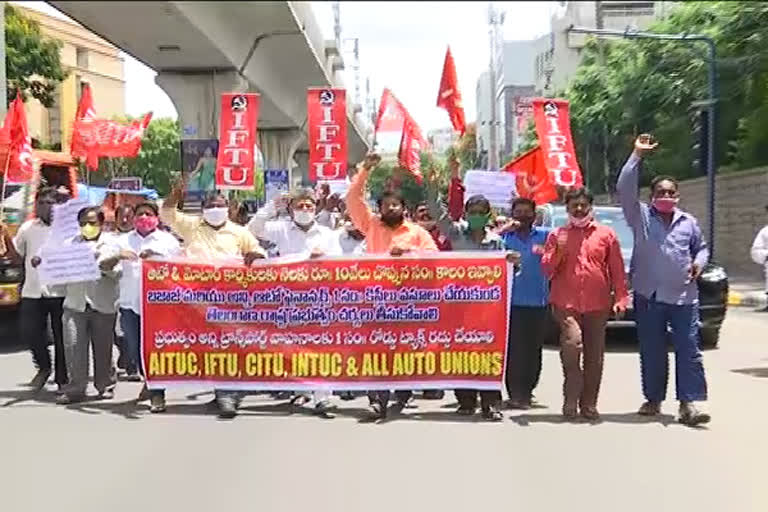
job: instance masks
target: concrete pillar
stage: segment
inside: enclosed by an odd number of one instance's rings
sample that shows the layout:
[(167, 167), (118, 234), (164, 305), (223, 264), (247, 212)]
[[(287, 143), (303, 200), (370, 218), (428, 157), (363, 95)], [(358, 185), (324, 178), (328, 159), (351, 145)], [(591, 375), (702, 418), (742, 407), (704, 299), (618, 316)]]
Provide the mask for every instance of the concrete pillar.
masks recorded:
[(156, 84), (164, 90), (174, 104), (177, 111), (182, 133), (182, 139), (201, 139), (218, 138), (220, 99), (222, 93), (231, 92), (248, 92), (249, 83), (234, 71), (218, 71), (212, 70), (203, 72), (159, 72), (155, 79)]

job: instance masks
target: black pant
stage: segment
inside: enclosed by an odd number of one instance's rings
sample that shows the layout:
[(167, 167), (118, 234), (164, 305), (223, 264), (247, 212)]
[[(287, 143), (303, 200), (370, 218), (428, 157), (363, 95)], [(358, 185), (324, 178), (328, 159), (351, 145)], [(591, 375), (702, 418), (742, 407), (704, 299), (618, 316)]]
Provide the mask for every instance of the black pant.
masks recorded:
[(477, 399), (479, 394), (481, 407), (484, 411), (491, 407), (498, 407), (501, 401), (501, 391), (465, 389), (458, 389), (454, 391), (460, 406), (465, 409), (477, 409)]
[[(392, 393), (388, 390), (385, 391), (372, 391), (368, 392), (369, 404), (379, 403), (383, 408), (387, 407)], [(405, 404), (412, 396), (413, 392), (408, 390), (395, 391), (395, 399), (402, 404)]]
[(547, 334), (550, 322), (550, 313), (548, 307), (534, 307), (512, 306), (510, 317), (510, 336), (506, 364), (506, 388), (511, 399), (519, 399), (526, 400), (530, 398), (539, 381), (542, 368), (542, 345)]
[(62, 326), (63, 298), (43, 298), (37, 299), (23, 298), (20, 307), (20, 331), (22, 338), (28, 341), (35, 365), (39, 370), (48, 371), (52, 370), (51, 356), (48, 347), (47, 322), (49, 318), (53, 332), (55, 359), (55, 382), (60, 385), (64, 385), (68, 383), (63, 342)]

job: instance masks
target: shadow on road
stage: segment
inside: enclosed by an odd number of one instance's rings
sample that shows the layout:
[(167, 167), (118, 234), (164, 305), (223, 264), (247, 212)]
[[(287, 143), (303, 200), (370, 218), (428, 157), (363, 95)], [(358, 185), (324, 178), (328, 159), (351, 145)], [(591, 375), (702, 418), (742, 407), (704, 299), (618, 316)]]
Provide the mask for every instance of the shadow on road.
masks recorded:
[(654, 417), (642, 416), (634, 412), (629, 413), (611, 414), (601, 414), (599, 421), (590, 421), (580, 418), (572, 420), (565, 419), (561, 414), (543, 414), (539, 415), (525, 414), (514, 416), (510, 416), (510, 419), (519, 425), (526, 427), (536, 423), (566, 424), (573, 423), (595, 424), (606, 423), (633, 424), (648, 424), (657, 423), (666, 426), (677, 423), (673, 415), (665, 414), (661, 414)]
[(753, 368), (749, 368), (735, 369), (731, 370), (732, 372), (750, 376), (760, 378), (768, 378), (768, 367), (755, 367)]

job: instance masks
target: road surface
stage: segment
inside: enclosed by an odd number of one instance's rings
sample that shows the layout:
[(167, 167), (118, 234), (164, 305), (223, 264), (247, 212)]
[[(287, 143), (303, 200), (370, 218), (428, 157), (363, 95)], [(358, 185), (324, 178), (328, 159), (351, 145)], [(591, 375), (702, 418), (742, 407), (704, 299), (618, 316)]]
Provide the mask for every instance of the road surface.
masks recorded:
[(145, 405), (133, 406), (138, 384), (120, 383), (115, 400), (66, 407), (54, 405), (52, 389), (36, 398), (19, 385), (33, 374), (28, 353), (0, 354), (0, 510), (11, 512), (55, 510), (59, 512), (186, 511), (340, 511), (373, 512), (395, 510), (444, 511), (493, 510), (542, 511), (767, 511), (768, 437), (768, 316), (742, 310), (729, 311), (720, 349), (705, 353), (711, 399), (707, 407), (714, 417), (708, 428), (690, 429), (675, 423), (676, 402), (665, 402), (663, 417), (645, 420), (633, 413), (641, 403), (637, 354), (632, 345), (615, 345), (607, 356), (600, 406), (603, 423), (564, 424), (559, 419), (561, 374), (557, 352), (549, 348), (537, 397), (543, 407), (527, 412), (506, 411), (503, 423), (491, 424), (460, 418), (452, 414), (453, 393), (442, 402), (418, 401), (419, 408), (382, 424), (358, 424), (367, 401), (341, 402), (342, 413), (331, 421), (295, 412), (264, 396), (248, 397), (239, 417), (227, 423), (206, 412), (207, 393), (189, 399), (184, 393), (170, 393), (168, 413), (150, 416)]

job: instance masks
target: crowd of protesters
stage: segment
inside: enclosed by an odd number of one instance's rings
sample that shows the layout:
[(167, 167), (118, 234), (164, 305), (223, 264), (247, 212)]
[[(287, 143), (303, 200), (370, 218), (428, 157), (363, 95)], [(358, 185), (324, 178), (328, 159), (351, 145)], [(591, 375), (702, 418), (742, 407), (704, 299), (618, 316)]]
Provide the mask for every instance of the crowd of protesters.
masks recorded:
[[(707, 393), (697, 331), (698, 308), (696, 280), (709, 255), (695, 217), (677, 208), (679, 192), (675, 179), (658, 176), (652, 183), (649, 203), (638, 198), (639, 162), (655, 145), (648, 136), (641, 136), (620, 174), (617, 189), (623, 211), (636, 236), (629, 284), (615, 231), (594, 219), (592, 195), (585, 189), (571, 189), (563, 196), (569, 223), (555, 230), (538, 225), (536, 202), (522, 197), (511, 201), (511, 219), (493, 217), (490, 202), (483, 196), (464, 197), (458, 160), (452, 161), (448, 198), (441, 198), (434, 175), (426, 175), (426, 200), (409, 210), (398, 190), (390, 186), (377, 199), (377, 213), (364, 200), (366, 181), (381, 159), (372, 153), (360, 164), (343, 201), (326, 187), (319, 191), (299, 189), (270, 201), (249, 220), (245, 206), (231, 203), (224, 194), (212, 193), (202, 201), (202, 216), (180, 213), (184, 184), (177, 183), (161, 207), (151, 202), (117, 209), (114, 230), (106, 231), (104, 213), (96, 206), (79, 211), (80, 234), (72, 241), (91, 246), (102, 273), (99, 280), (56, 287), (42, 286), (39, 281), (40, 249), (50, 233), (52, 205), (68, 200), (68, 195), (47, 187), (37, 192), (35, 218), (24, 223), (13, 239), (0, 227), (8, 256), (26, 265), (20, 314), (20, 335), (29, 342), (37, 373), (28, 385), (40, 392), (54, 371), (60, 405), (85, 400), (89, 374), (88, 353), (92, 352), (94, 385), (101, 399), (112, 399), (119, 373), (128, 381), (141, 381), (140, 259), (181, 255), (206, 261), (240, 256), (248, 266), (258, 259), (299, 254), (311, 258), (342, 255), (385, 254), (395, 257), (439, 251), (505, 251), (515, 271), (510, 312), (510, 332), (505, 382), (509, 408), (530, 409), (542, 369), (542, 349), (552, 317), (559, 328), (561, 361), (564, 374), (562, 412), (565, 418), (599, 419), (598, 399), (603, 369), (606, 323), (610, 317), (620, 317), (629, 305), (631, 284), (638, 329), (643, 394), (646, 400), (638, 414), (657, 415), (666, 396), (668, 369), (666, 342), (668, 329), (674, 344), (680, 422), (693, 425), (709, 422), (710, 417), (695, 406)], [(503, 405), (501, 392), (457, 389), (458, 414), (469, 416), (480, 410), (483, 419), (499, 422)], [(380, 419), (412, 406), (412, 391), (396, 391), (393, 405), (390, 391), (369, 392), (370, 419)], [(332, 417), (332, 393), (322, 390), (309, 393), (286, 391), (275, 396), (289, 398), (296, 407), (312, 402), (318, 416)], [(216, 388), (214, 404), (222, 418), (235, 417), (243, 392)], [(149, 400), (152, 413), (165, 411), (165, 391), (147, 389), (145, 384), (137, 400)], [(52, 362), (48, 346), (47, 324), (51, 324), (55, 356)], [(115, 341), (120, 352), (115, 369), (112, 356)], [(441, 398), (443, 390), (430, 390), (424, 396)], [(354, 398), (355, 392), (341, 392), (341, 399)]]

